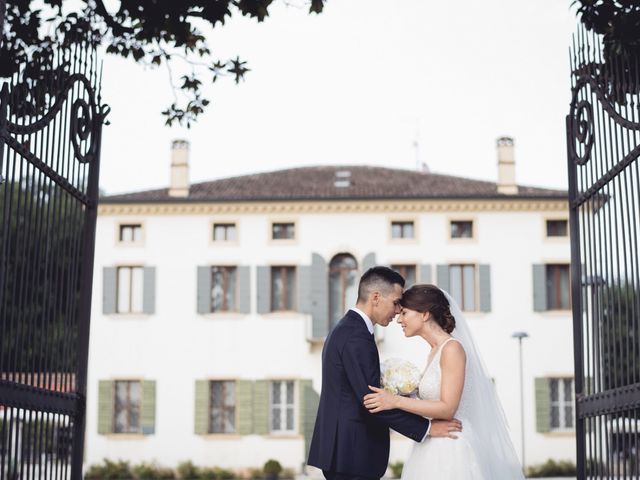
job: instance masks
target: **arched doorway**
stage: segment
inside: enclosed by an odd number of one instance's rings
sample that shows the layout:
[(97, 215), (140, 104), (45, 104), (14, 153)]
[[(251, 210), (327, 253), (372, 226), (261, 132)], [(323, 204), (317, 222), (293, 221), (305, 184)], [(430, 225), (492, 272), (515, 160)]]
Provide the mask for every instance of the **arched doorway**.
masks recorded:
[(347, 309), (351, 306), (355, 305), (357, 299), (358, 277), (358, 267), (357, 262), (353, 256), (349, 254), (343, 253), (334, 256), (330, 263), (329, 270), (330, 324), (330, 328), (333, 328), (337, 322), (341, 319)]

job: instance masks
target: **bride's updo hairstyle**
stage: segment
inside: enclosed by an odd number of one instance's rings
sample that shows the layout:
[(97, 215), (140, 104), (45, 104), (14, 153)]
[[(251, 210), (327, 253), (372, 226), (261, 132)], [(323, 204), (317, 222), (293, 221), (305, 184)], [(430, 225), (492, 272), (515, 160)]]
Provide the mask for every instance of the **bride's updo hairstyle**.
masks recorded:
[(443, 292), (437, 286), (428, 284), (416, 284), (404, 292), (400, 301), (400, 305), (405, 308), (423, 313), (429, 312), (432, 318), (445, 332), (450, 333), (454, 330), (456, 322), (454, 317), (450, 311), (449, 302)]

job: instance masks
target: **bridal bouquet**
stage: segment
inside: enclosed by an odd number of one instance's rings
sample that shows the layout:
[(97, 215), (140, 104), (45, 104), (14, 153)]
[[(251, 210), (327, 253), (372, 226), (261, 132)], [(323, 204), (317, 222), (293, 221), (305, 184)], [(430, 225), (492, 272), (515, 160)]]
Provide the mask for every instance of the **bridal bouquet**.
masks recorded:
[(397, 358), (391, 358), (381, 362), (381, 386), (386, 390), (394, 394), (409, 396), (417, 390), (421, 375), (417, 367), (408, 361)]

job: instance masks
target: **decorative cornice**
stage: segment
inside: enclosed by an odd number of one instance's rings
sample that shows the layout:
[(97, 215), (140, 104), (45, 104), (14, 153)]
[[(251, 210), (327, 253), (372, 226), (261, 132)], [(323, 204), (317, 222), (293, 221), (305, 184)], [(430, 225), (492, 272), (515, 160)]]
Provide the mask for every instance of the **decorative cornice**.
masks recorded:
[(413, 200), (369, 201), (261, 202), (177, 203), (126, 203), (101, 204), (98, 211), (100, 216), (119, 215), (201, 215), (224, 214), (255, 214), (294, 213), (298, 214), (309, 213), (383, 213), (406, 212), (452, 212), (503, 211), (568, 211), (567, 200), (547, 199), (526, 200), (520, 199), (501, 199), (499, 200)]

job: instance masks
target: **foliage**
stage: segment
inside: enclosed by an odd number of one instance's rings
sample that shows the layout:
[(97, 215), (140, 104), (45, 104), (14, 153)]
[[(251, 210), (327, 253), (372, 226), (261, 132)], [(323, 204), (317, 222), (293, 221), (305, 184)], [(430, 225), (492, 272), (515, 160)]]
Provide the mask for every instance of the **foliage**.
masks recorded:
[[(77, 359), (68, 345), (75, 345), (77, 329), (73, 322), (77, 320), (77, 308), (80, 289), (80, 263), (77, 259), (84, 221), (83, 210), (71, 207), (75, 201), (66, 191), (49, 181), (32, 176), (18, 181), (8, 181), (0, 185), (0, 242), (11, 253), (2, 257), (3, 263), (0, 267), (0, 288), (2, 292), (3, 334), (0, 338), (0, 367), (6, 372), (75, 372)], [(50, 225), (60, 225), (55, 230)]]
[(404, 463), (401, 461), (397, 461), (388, 465), (391, 470), (393, 475), (393, 478), (399, 478), (403, 475), (402, 474)]
[(597, 73), (596, 78), (601, 87), (613, 101), (623, 104), (627, 103), (626, 94), (640, 94), (640, 2), (632, 0), (574, 0), (571, 5), (577, 5), (577, 15), (586, 29), (602, 36), (603, 54), (602, 62), (592, 62), (581, 67)]
[(176, 470), (178, 475), (180, 479), (185, 480), (194, 480), (199, 478), (200, 473), (200, 469), (194, 465), (191, 461), (186, 461), (179, 464)]
[(627, 283), (620, 283), (601, 288), (602, 319), (601, 324), (601, 338), (605, 345), (602, 351), (603, 375), (602, 373), (603, 390), (624, 386), (629, 378), (640, 378), (640, 338), (637, 328), (637, 314), (640, 309), (640, 292)]
[(285, 468), (282, 472), (281, 477), (283, 480), (291, 480), (295, 479), (295, 472), (294, 470), (289, 468)]
[(174, 473), (172, 469), (166, 468), (161, 467), (154, 464), (141, 463), (143, 464), (133, 466), (132, 471), (136, 478), (140, 480), (170, 480), (176, 478)]
[(281, 473), (283, 469), (281, 465), (278, 461), (273, 459), (269, 459), (265, 463), (263, 467), (263, 472), (266, 474), (273, 474), (277, 475)]
[(104, 459), (104, 464), (94, 465), (90, 467), (85, 475), (85, 480), (129, 480), (133, 478), (129, 463), (121, 460), (115, 462), (108, 459)]
[(235, 473), (229, 470), (217, 467), (207, 468), (200, 469), (198, 479), (207, 480), (232, 480), (236, 478)]
[(246, 476), (248, 480), (260, 480), (264, 479), (263, 470), (259, 468), (252, 468), (247, 471), (247, 476)]
[(533, 478), (554, 477), (576, 477), (576, 465), (569, 461), (557, 461), (550, 459), (543, 464), (530, 466), (527, 469), (527, 477)]
[[(222, 60), (214, 56), (203, 30), (221, 27), (235, 15), (247, 16), (261, 22), (268, 16), (273, 0), (219, 0), (213, 1), (191, 0), (121, 0), (116, 11), (109, 11), (102, 0), (65, 1), (61, 0), (8, 0), (0, 57), (0, 77), (8, 77), (17, 72), (19, 68), (31, 65), (42, 66), (30, 72), (31, 78), (50, 77), (50, 62), (39, 60), (51, 56), (52, 52), (62, 49), (69, 51), (77, 44), (104, 45), (107, 53), (129, 59), (141, 65), (152, 67), (166, 66), (175, 101), (162, 112), (168, 125), (178, 122), (189, 127), (211, 102), (203, 96), (203, 82), (215, 82), (219, 77), (230, 76), (237, 84), (249, 70), (246, 63), (238, 57)], [(309, 12), (322, 13), (325, 0), (302, 0), (310, 2)], [(177, 59), (187, 67), (187, 73), (180, 75), (171, 70)], [(179, 92), (183, 100), (178, 99)]]

